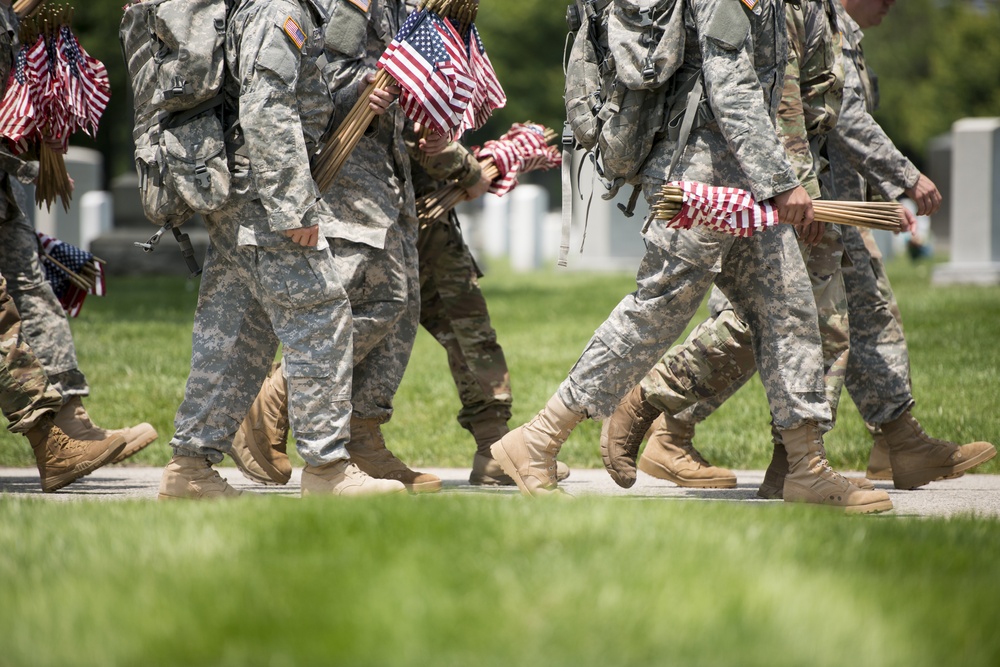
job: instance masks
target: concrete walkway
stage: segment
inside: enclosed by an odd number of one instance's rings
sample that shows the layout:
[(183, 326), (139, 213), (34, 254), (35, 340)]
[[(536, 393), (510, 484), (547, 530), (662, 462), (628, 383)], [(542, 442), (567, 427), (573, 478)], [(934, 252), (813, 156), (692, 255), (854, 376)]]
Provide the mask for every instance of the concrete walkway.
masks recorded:
[[(0, 494), (26, 495), (53, 501), (86, 501), (155, 500), (162, 468), (121, 466), (104, 467), (55, 493), (42, 494), (35, 468), (0, 468)], [(950, 516), (958, 514), (974, 514), (985, 517), (1000, 517), (1000, 475), (970, 474), (957, 479), (934, 482), (916, 491), (897, 491), (890, 482), (877, 482), (877, 487), (888, 491), (895, 507), (893, 514), (899, 516)], [(763, 471), (737, 471), (738, 487), (730, 490), (708, 489), (684, 489), (641, 473), (635, 486), (630, 489), (619, 489), (603, 469), (574, 469), (570, 477), (560, 485), (570, 494), (659, 498), (675, 502), (704, 501), (754, 503), (774, 503), (756, 498), (755, 492), (763, 478)], [(296, 469), (289, 484), (283, 487), (259, 485), (248, 480), (234, 467), (222, 467), (218, 470), (231, 484), (247, 492), (271, 495), (298, 496), (301, 470)], [(517, 489), (473, 487), (468, 484), (468, 469), (421, 468), (441, 477), (444, 483), (443, 493), (488, 493), (515, 494)]]

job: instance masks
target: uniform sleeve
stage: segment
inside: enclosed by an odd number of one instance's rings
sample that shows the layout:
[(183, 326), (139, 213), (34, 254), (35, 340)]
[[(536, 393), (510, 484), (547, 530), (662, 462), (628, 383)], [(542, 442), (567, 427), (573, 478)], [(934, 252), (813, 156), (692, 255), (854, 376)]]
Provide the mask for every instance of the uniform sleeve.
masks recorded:
[(425, 155), (421, 158), (420, 162), (430, 176), (437, 180), (455, 181), (463, 188), (471, 187), (479, 181), (481, 176), (481, 167), (478, 161), (465, 146), (457, 142), (451, 142), (441, 153), (431, 156)]
[(789, 39), (789, 56), (785, 71), (783, 92), (778, 111), (777, 124), (789, 159), (795, 171), (796, 176), (813, 199), (821, 197), (805, 122), (805, 115), (801, 92), (800, 61), (804, 36), (804, 27), (800, 10), (788, 5), (786, 9), (786, 21)]
[(240, 118), (240, 124), (245, 136), (245, 147), (251, 162), (256, 188), (267, 214), (270, 229), (280, 231), (302, 227), (307, 213), (321, 198), (310, 172), (307, 148), (297, 104), (296, 90), (305, 37), (302, 26), (301, 10), (298, 4), (276, 2), (269, 4), (248, 21), (239, 39)]
[(832, 145), (845, 156), (851, 166), (873, 187), (888, 199), (896, 199), (917, 182), (920, 172), (897, 148), (867, 110), (864, 99), (863, 85), (855, 62), (850, 58), (844, 58), (845, 84), (843, 104), (839, 120), (829, 139)]
[(698, 29), (698, 38), (703, 60), (702, 66), (707, 99), (720, 129), (737, 161), (750, 182), (753, 195), (759, 200), (765, 200), (800, 185), (770, 116), (750, 54), (749, 22), (745, 30), (733, 29), (743, 14), (740, 3), (733, 0), (693, 0), (691, 6)]

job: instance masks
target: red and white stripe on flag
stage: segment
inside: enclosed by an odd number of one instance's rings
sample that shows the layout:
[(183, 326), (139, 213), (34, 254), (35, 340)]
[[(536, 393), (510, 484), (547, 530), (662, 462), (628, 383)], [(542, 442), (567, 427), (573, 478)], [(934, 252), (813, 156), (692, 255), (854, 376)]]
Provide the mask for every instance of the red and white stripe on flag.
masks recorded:
[(492, 157), (500, 176), (491, 183), (489, 191), (501, 197), (517, 186), (518, 174), (533, 170), (553, 168), (561, 165), (561, 155), (558, 148), (547, 144), (544, 136), (545, 128), (537, 124), (513, 124), (509, 131), (496, 140), (486, 142), (482, 148), (473, 151), (479, 161)]
[(667, 227), (688, 229), (695, 225), (703, 225), (721, 232), (741, 237), (749, 237), (755, 232), (775, 225), (779, 223), (777, 210), (768, 202), (757, 203), (750, 192), (737, 188), (710, 186), (702, 183), (690, 181), (675, 181), (668, 184), (682, 189), (683, 197), (680, 212), (668, 222)]

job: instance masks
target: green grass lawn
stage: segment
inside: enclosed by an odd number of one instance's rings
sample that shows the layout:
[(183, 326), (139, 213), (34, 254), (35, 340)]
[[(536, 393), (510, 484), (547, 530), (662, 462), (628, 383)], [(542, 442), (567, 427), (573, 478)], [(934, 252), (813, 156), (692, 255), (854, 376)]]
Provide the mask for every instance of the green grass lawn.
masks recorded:
[[(588, 497), (529, 501), (509, 492), (367, 499), (248, 497), (225, 503), (61, 503), (9, 495), (0, 497), (0, 667), (28, 665), (716, 665), (999, 665), (1000, 522), (971, 516), (947, 520), (844, 516), (814, 507)], [(89, 300), (74, 327), (82, 366), (95, 389), (87, 404), (97, 423), (113, 426), (148, 419), (162, 438), (136, 458), (138, 463), (162, 466), (188, 367), (195, 288), (181, 279), (112, 279), (108, 298)], [(994, 345), (1000, 322), (1000, 288), (929, 288), (930, 265), (890, 265), (910, 343), (918, 415), (932, 433), (959, 439), (1000, 440), (996, 402), (1000, 353)], [(598, 324), (634, 283), (631, 276), (556, 272), (521, 276), (498, 267), (482, 282), (513, 374), (516, 423), (527, 420), (553, 392)], [(459, 407), (442, 349), (422, 332), (386, 432), (392, 448), (414, 465), (467, 466), (474, 446), (453, 418)], [(699, 444), (710, 457), (727, 466), (763, 468), (769, 457), (766, 403), (759, 383), (753, 382), (699, 429)], [(840, 468), (863, 468), (869, 442), (856, 411), (845, 396), (839, 428), (827, 439), (832, 460)], [(575, 432), (560, 457), (576, 467), (599, 467), (597, 424), (586, 424)], [(0, 448), (0, 465), (31, 465), (25, 440), (6, 434)]]

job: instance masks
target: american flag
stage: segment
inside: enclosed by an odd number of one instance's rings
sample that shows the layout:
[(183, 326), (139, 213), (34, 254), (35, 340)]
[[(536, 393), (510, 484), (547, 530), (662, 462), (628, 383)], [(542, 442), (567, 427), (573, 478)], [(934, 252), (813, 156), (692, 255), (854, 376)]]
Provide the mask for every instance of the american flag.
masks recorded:
[[(104, 295), (106, 289), (103, 265), (88, 252), (50, 236), (36, 232), (39, 240), (42, 263), (46, 278), (50, 284), (54, 293), (69, 316), (76, 317), (79, 313), (87, 294)], [(69, 269), (75, 274), (89, 273), (94, 275), (92, 288), (85, 290), (73, 281), (65, 269)]]
[(27, 71), (27, 49), (23, 46), (15, 56), (13, 67), (7, 81), (4, 96), (0, 104), (0, 136), (7, 137), (18, 153), (25, 151), (29, 147), (28, 138), (33, 136), (37, 131), (36, 111), (30, 92)]
[(468, 34), (468, 48), (470, 68), (476, 83), (476, 88), (473, 100), (466, 111), (460, 133), (470, 129), (477, 129), (484, 125), (494, 110), (506, 106), (506, 97), (487, 54), (477, 28), (472, 24)]
[(92, 137), (96, 135), (99, 121), (109, 101), (110, 95), (109, 78), (104, 64), (86, 53), (68, 26), (64, 25), (60, 29), (57, 43), (59, 58), (59, 70), (68, 91), (68, 107), (73, 120), (73, 130), (81, 129)]
[(378, 66), (394, 77), (401, 89), (400, 104), (409, 119), (427, 126), (446, 137), (454, 137), (475, 91), (475, 81), (470, 75), (462, 41), (449, 22), (433, 12), (421, 10), (411, 14), (378, 62)]
[(490, 186), (490, 192), (499, 196), (506, 194), (518, 184), (518, 174), (532, 170), (553, 168), (561, 165), (561, 154), (557, 147), (548, 145), (545, 138), (545, 128), (537, 123), (512, 124), (511, 129), (497, 140), (488, 141), (480, 148), (473, 151), (479, 161), (492, 158), (500, 175)]
[(688, 229), (695, 225), (704, 225), (721, 232), (741, 237), (749, 237), (755, 232), (778, 224), (778, 212), (769, 202), (757, 203), (749, 192), (736, 188), (709, 186), (702, 183), (690, 181), (677, 181), (667, 184), (682, 189), (683, 202), (679, 213), (668, 222), (667, 227)]

